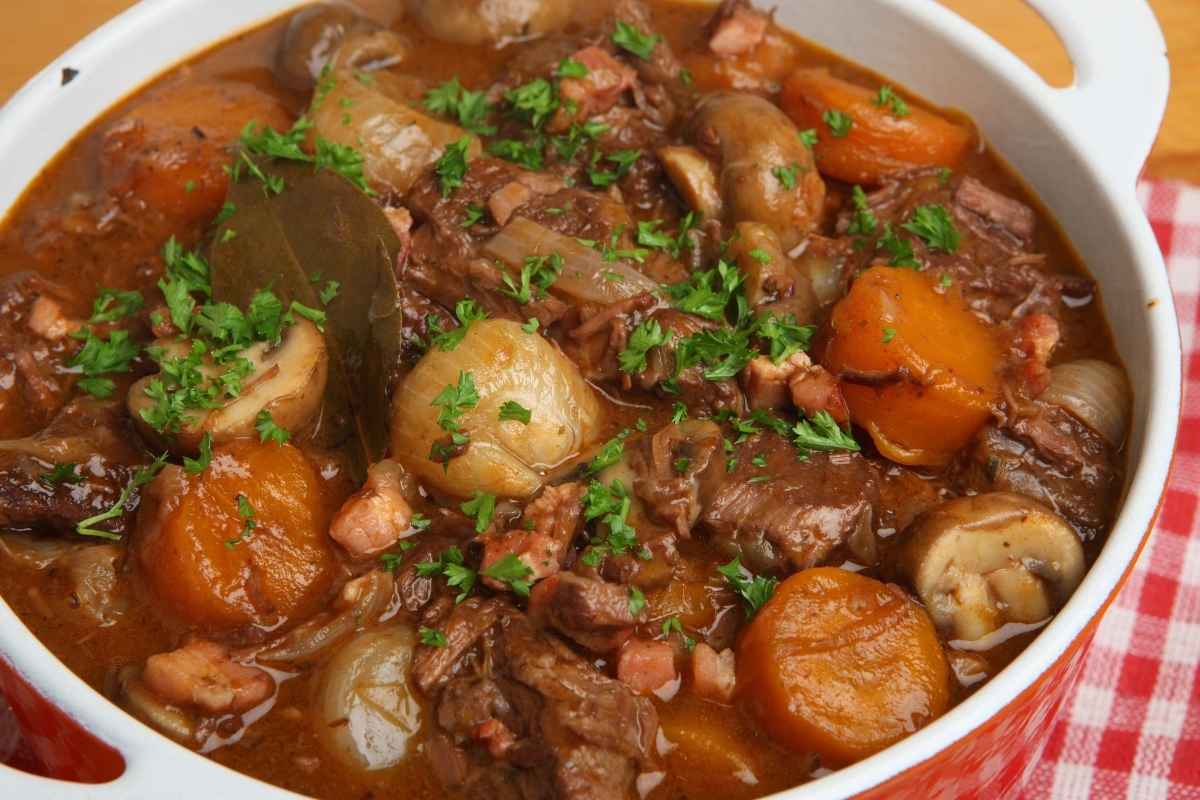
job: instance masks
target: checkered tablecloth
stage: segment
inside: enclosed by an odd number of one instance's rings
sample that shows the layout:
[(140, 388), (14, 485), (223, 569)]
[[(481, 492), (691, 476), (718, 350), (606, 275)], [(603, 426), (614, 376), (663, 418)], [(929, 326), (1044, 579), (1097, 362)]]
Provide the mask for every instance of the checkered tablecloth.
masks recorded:
[(1176, 458), (1159, 521), (1129, 581), (1100, 624), (1075, 690), (1063, 705), (1042, 759), (1023, 789), (1025, 798), (1175, 800), (1200, 799), (1200, 516), (1197, 511), (1200, 478), (1200, 187), (1145, 181), (1138, 189), (1165, 257), (1181, 324), (1184, 361), (1184, 406)]

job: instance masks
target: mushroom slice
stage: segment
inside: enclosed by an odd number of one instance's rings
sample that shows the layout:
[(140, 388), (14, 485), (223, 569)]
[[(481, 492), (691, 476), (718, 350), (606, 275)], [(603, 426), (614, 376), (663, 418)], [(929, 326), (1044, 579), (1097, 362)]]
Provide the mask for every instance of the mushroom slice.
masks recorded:
[[(328, 367), (328, 354), (323, 336), (313, 323), (302, 318), (285, 330), (279, 344), (255, 343), (240, 354), (251, 364), (251, 372), (241, 379), (241, 393), (212, 409), (190, 410), (179, 432), (163, 443), (179, 456), (196, 454), (201, 438), (208, 432), (216, 445), (255, 433), (256, 418), (263, 411), (269, 412), (273, 421), (286, 430), (298, 430), (315, 417), (320, 407), (326, 386)], [(146, 390), (158, 376), (147, 376), (131, 386), (127, 401), (130, 413), (143, 435), (152, 441), (162, 441), (163, 437), (147, 423), (142, 413), (155, 405)], [(160, 339), (155, 344), (165, 352), (165, 357), (187, 356), (187, 345), (174, 339)], [(209, 381), (215, 381), (227, 370), (227, 366), (216, 364), (206, 357), (198, 369)]]
[(901, 565), (936, 624), (945, 633), (961, 640), (976, 641), (1009, 622), (1031, 623), (1043, 620), (1063, 605), (1080, 582), (1085, 569), (1083, 550), (1074, 530), (1058, 515), (1035, 500), (1011, 493), (992, 493), (950, 500), (917, 519), (909, 529), (909, 537), (901, 552)]
[(720, 219), (723, 211), (722, 200), (716, 174), (712, 163), (701, 153), (691, 146), (664, 146), (657, 151), (657, 155), (669, 178), (688, 206), (699, 213), (706, 219)]

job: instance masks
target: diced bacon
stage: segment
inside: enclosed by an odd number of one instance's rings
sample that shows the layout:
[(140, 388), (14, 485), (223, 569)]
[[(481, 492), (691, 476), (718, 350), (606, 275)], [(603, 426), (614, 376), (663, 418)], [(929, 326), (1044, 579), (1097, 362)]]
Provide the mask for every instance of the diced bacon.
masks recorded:
[(79, 321), (66, 317), (57, 301), (47, 296), (43, 295), (36, 298), (32, 304), (27, 322), (28, 326), (33, 333), (48, 341), (55, 341), (62, 338), (79, 329), (83, 323)]
[(623, 645), (618, 655), (616, 668), (617, 678), (638, 693), (648, 693), (659, 689), (677, 678), (674, 660), (674, 650), (670, 644), (664, 641), (657, 641), (632, 638)]
[(501, 759), (515, 743), (515, 735), (501, 722), (493, 718), (477, 725), (472, 732), (473, 738), (485, 744), (490, 755), (496, 759)]
[(560, 81), (559, 92), (565, 106), (558, 111), (551, 125), (553, 131), (564, 131), (573, 123), (607, 112), (617, 103), (623, 93), (636, 85), (637, 72), (624, 64), (602, 48), (593, 45), (575, 53), (572, 59), (583, 64), (589, 71), (583, 78), (565, 78)]
[[(530, 568), (531, 573), (526, 580), (533, 582), (554, 574), (559, 570), (560, 549), (557, 542), (550, 536), (536, 531), (510, 530), (503, 534), (484, 537), (484, 551), (480, 569), (482, 573), (509, 554), (513, 554), (523, 563)], [(482, 581), (492, 588), (503, 591), (510, 589), (509, 585), (485, 576)]]
[(404, 476), (403, 468), (393, 461), (383, 460), (370, 467), (365, 485), (344, 503), (329, 528), (329, 535), (354, 558), (363, 559), (377, 555), (393, 545), (411, 531), (412, 510), (402, 491)]
[(274, 693), (275, 685), (273, 678), (263, 670), (234, 662), (225, 646), (206, 640), (194, 640), (177, 650), (148, 657), (143, 674), (143, 680), (148, 688), (168, 703), (197, 709), (211, 716), (244, 712), (268, 699)]
[(1025, 357), (1019, 367), (1019, 375), (1033, 397), (1037, 397), (1048, 388), (1050, 379), (1049, 360), (1061, 336), (1060, 327), (1056, 319), (1046, 313), (1034, 313), (1022, 318), (1018, 323), (1013, 345)]
[(822, 411), (828, 412), (837, 423), (844, 424), (849, 421), (849, 410), (836, 378), (821, 366), (813, 365), (797, 372), (789, 380), (789, 387), (794, 405), (804, 412), (806, 416), (811, 417)]
[(512, 181), (491, 195), (488, 200), (488, 208), (492, 216), (498, 225), (506, 225), (514, 212), (529, 201), (533, 195), (533, 191), (520, 181)]
[(699, 695), (708, 699), (724, 702), (731, 702), (736, 686), (736, 661), (734, 652), (727, 648), (719, 653), (706, 643), (701, 642), (696, 645), (692, 653), (692, 667), (693, 689)]
[(801, 369), (807, 368), (812, 363), (804, 353), (797, 353), (780, 364), (776, 364), (768, 357), (760, 356), (751, 360), (740, 375), (739, 379), (751, 409), (778, 410), (786, 408), (791, 404), (791, 393), (788, 383), (789, 379)]
[(718, 13), (709, 41), (710, 50), (718, 56), (727, 57), (743, 55), (755, 49), (764, 39), (769, 21), (768, 16), (751, 7), (742, 0), (736, 0), (732, 4), (726, 3)]

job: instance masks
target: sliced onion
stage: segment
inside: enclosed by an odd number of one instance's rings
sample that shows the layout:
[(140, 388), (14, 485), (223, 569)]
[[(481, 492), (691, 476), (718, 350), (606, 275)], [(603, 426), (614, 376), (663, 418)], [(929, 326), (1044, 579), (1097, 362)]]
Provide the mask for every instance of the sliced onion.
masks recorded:
[(200, 736), (200, 726), (198, 720), (190, 714), (174, 706), (167, 704), (146, 688), (141, 679), (140, 670), (135, 667), (127, 666), (120, 671), (118, 679), (122, 704), (132, 714), (166, 735), (188, 746), (196, 747)]
[(375, 623), (390, 606), (394, 593), (394, 579), (391, 573), (381, 570), (375, 570), (347, 584), (338, 600), (339, 613), (321, 615), (292, 630), (257, 654), (257, 660), (274, 663), (285, 662), (292, 663), (311, 660), (344, 639), (358, 629)]
[(15, 563), (23, 567), (36, 570), (44, 570), (79, 546), (61, 539), (16, 533), (7, 533), (0, 536), (0, 552)]
[(328, 751), (347, 766), (370, 771), (392, 767), (407, 755), (410, 741), (421, 729), (421, 706), (414, 696), (408, 680), (416, 638), (412, 627), (395, 625), (361, 634), (337, 652), (323, 669), (317, 694), (315, 722), (318, 738)]
[(608, 305), (658, 288), (656, 283), (636, 269), (622, 261), (607, 262), (597, 250), (581, 243), (576, 239), (560, 234), (526, 218), (516, 217), (484, 246), (484, 252), (500, 260), (515, 270), (519, 270), (526, 258), (558, 253), (564, 260), (563, 268), (558, 278), (550, 288), (551, 292), (584, 301)]
[(1044, 402), (1060, 406), (1103, 437), (1115, 448), (1123, 444), (1131, 412), (1132, 395), (1127, 378), (1121, 369), (1109, 363), (1093, 359), (1082, 359), (1053, 367), (1049, 386), (1039, 399)]

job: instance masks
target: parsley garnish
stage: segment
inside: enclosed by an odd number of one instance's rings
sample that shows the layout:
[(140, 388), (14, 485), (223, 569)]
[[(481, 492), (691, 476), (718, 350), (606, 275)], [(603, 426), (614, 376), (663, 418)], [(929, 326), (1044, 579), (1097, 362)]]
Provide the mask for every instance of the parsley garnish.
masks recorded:
[(486, 211), (484, 207), (474, 203), (469, 203), (463, 221), (459, 224), (463, 228), (469, 228), (482, 221), (485, 215)]
[[(606, 154), (602, 153), (598, 150), (593, 153), (587, 170), (589, 179), (594, 186), (601, 188), (608, 187), (627, 174), (637, 160), (641, 158), (643, 152), (638, 149), (625, 149)], [(602, 160), (616, 165), (616, 171), (600, 169), (599, 165)]]
[(106, 530), (95, 528), (96, 525), (118, 517), (124, 512), (126, 504), (133, 491), (150, 482), (166, 464), (167, 454), (164, 452), (149, 465), (139, 468), (123, 488), (116, 501), (110, 508), (103, 512), (80, 521), (76, 526), (76, 532), (81, 535), (97, 537), (112, 540), (120, 540), (120, 535)]
[(586, 77), (589, 73), (587, 66), (581, 62), (568, 57), (563, 59), (558, 65), (555, 72), (556, 76), (560, 78), (573, 78), (577, 79)]
[(688, 408), (682, 401), (675, 401), (673, 405), (672, 416), (672, 423), (677, 424), (687, 419), (688, 417)]
[(512, 275), (505, 273), (502, 277), (504, 286), (500, 291), (522, 305), (529, 303), (534, 297), (535, 291), (538, 298), (545, 297), (547, 290), (559, 276), (564, 263), (562, 256), (556, 252), (540, 256), (528, 256), (524, 260), (519, 277), (515, 281)]
[(289, 439), (291, 433), (275, 424), (271, 414), (267, 409), (263, 409), (256, 415), (255, 427), (260, 437), (261, 442), (273, 442), (278, 445), (284, 445)]
[(853, 121), (851, 117), (843, 112), (835, 109), (830, 109), (823, 112), (822, 119), (829, 128), (833, 137), (838, 138), (843, 138), (848, 136), (853, 125)]
[(953, 253), (957, 251), (960, 241), (960, 235), (953, 223), (948, 211), (942, 205), (922, 205), (916, 208), (911, 219), (901, 227), (921, 238), (931, 250)]
[(448, 198), (455, 189), (461, 187), (468, 168), (467, 154), (472, 141), (470, 136), (464, 136), (456, 142), (446, 146), (442, 156), (435, 163), (435, 173), (438, 178), (441, 195)]
[(534, 334), (538, 331), (540, 324), (537, 318), (531, 317), (525, 323), (521, 325), (523, 331), (528, 334)]
[(860, 447), (853, 437), (839, 426), (828, 411), (819, 411), (812, 418), (799, 420), (792, 429), (794, 445), (800, 450), (802, 455), (807, 455), (811, 451), (829, 452), (842, 450), (854, 452), (858, 452)]
[(441, 648), (447, 646), (447, 640), (444, 634), (439, 630), (432, 628), (421, 626), (419, 629), (419, 638), (421, 643), (427, 646), (437, 648)]
[(689, 651), (693, 650), (695, 646), (695, 640), (685, 634), (681, 622), (677, 616), (672, 616), (663, 621), (661, 627), (663, 637), (668, 639), (672, 632), (679, 634), (682, 638), (685, 648)]
[(539, 78), (505, 93), (505, 99), (511, 106), (514, 114), (528, 121), (533, 128), (540, 128), (544, 123), (559, 107), (559, 101), (553, 84), (545, 79)]
[(435, 316), (427, 323), (433, 336), (430, 344), (445, 352), (453, 351), (465, 337), (472, 322), (479, 321), (487, 318), (487, 313), (473, 300), (466, 298), (456, 303), (455, 314), (460, 324), (457, 328), (442, 332)]
[(746, 302), (741, 290), (743, 277), (737, 267), (721, 259), (714, 269), (696, 272), (685, 282), (668, 286), (666, 290), (678, 309), (715, 321), (724, 321), (727, 307), (736, 300), (739, 307), (739, 316), (741, 316), (741, 308)]
[(106, 374), (128, 372), (140, 349), (138, 345), (131, 340), (129, 332), (121, 330), (113, 331), (107, 339), (97, 336), (91, 328), (74, 334), (78, 338), (84, 338), (84, 345), (67, 363), (69, 367), (79, 368), (85, 376), (77, 382), (80, 389), (98, 398), (105, 399), (111, 396), (115, 387), (115, 381), (101, 376)]
[(885, 223), (883, 235), (879, 239), (877, 243), (878, 248), (888, 253), (889, 257), (888, 264), (894, 267), (902, 267), (919, 269), (920, 263), (916, 258), (911, 243), (896, 234), (890, 223)]
[(528, 142), (524, 142), (513, 139), (503, 139), (492, 142), (489, 147), (489, 152), (498, 157), (522, 166), (531, 171), (537, 171), (542, 169), (544, 162), (544, 140), (538, 137)]
[(796, 188), (797, 182), (798, 165), (794, 163), (787, 166), (780, 166), (772, 169), (772, 173), (786, 190), (792, 190)]
[(897, 332), (895, 328), (889, 327), (884, 327), (882, 331), (882, 343), (889, 344), (894, 338)]
[(427, 577), (437, 575), (441, 575), (446, 579), (447, 585), (460, 590), (454, 602), (461, 603), (469, 595), (474, 586), (476, 579), (475, 571), (465, 566), (463, 554), (458, 547), (451, 547), (442, 553), (438, 560), (418, 563), (416, 569), (418, 575)]
[(852, 202), (854, 209), (854, 214), (847, 229), (848, 233), (854, 236), (868, 237), (874, 234), (878, 225), (878, 221), (870, 206), (865, 193), (861, 186), (855, 185), (852, 191)]
[(202, 473), (211, 463), (213, 442), (212, 434), (206, 431), (200, 440), (198, 448), (199, 454), (199, 458), (195, 459), (188, 457), (184, 457), (183, 462), (185, 470), (189, 473), (194, 474)]
[(531, 568), (512, 553), (508, 553), (480, 573), (484, 576), (508, 585), (519, 596), (528, 597), (531, 589), (531, 584), (528, 579), (534, 572)]
[(717, 567), (717, 571), (724, 576), (730, 587), (741, 596), (745, 605), (747, 617), (753, 617), (762, 606), (766, 604), (773, 594), (778, 584), (777, 578), (756, 576), (741, 565), (740, 559), (735, 557), (731, 562)]
[(499, 420), (504, 421), (508, 420), (517, 421), (525, 425), (531, 424), (531, 410), (527, 408), (515, 401), (510, 400), (501, 404), (499, 411)]
[(456, 436), (455, 444), (465, 444), (467, 440), (460, 432), (459, 419), (466, 410), (473, 408), (478, 404), (479, 398), (474, 382), (472, 373), (460, 370), (457, 383), (448, 385), (431, 401), (431, 405), (442, 408), (438, 416), (438, 424), (444, 430)]
[(69, 485), (78, 484), (83, 480), (83, 476), (77, 472), (77, 465), (74, 463), (62, 463), (53, 465), (51, 470), (40, 475), (38, 479), (41, 483), (48, 485), (61, 485), (65, 484)]
[(769, 312), (765, 312), (756, 319), (754, 333), (769, 343), (769, 356), (775, 364), (781, 363), (796, 352), (807, 351), (816, 330), (815, 325), (799, 325), (793, 313), (779, 316)]
[(750, 332), (743, 328), (722, 327), (700, 331), (682, 340), (676, 348), (675, 359), (676, 375), (693, 366), (702, 365), (704, 378), (712, 382), (735, 377), (757, 353), (750, 345)]
[(258, 524), (255, 519), (256, 511), (244, 495), (238, 494), (236, 498), (237, 512), (244, 524), (238, 536), (225, 542), (227, 548), (232, 549), (242, 542), (248, 539)]
[(642, 613), (646, 606), (646, 599), (644, 594), (637, 586), (630, 586), (628, 592), (628, 605), (631, 616), (637, 617)]
[(319, 297), (323, 305), (327, 306), (338, 296), (340, 289), (340, 282), (333, 280), (328, 280), (319, 293)]
[(661, 39), (660, 35), (647, 35), (635, 27), (623, 21), (617, 21), (615, 30), (611, 37), (614, 44), (644, 60), (649, 59), (655, 47)]
[(811, 149), (818, 142), (818, 134), (816, 129), (808, 129), (799, 131), (798, 135), (802, 144)]
[(470, 499), (460, 504), (461, 511), (475, 520), (475, 531), (482, 534), (490, 525), (495, 512), (496, 495), (476, 490)]
[(877, 95), (872, 102), (878, 107), (888, 107), (893, 116), (900, 118), (907, 116), (910, 112), (908, 105), (902, 98), (895, 94), (890, 86), (884, 85), (880, 87)]
[(140, 310), (145, 303), (140, 292), (134, 291), (123, 291), (104, 287), (93, 302), (92, 314), (89, 320), (90, 324), (99, 324), (117, 321)]
[(667, 344), (671, 339), (671, 333), (664, 333), (659, 322), (655, 320), (646, 320), (634, 328), (629, 337), (627, 345), (618, 356), (619, 368), (626, 373), (637, 374), (647, 368), (647, 354), (653, 348)]
[(445, 115), (456, 119), (464, 129), (480, 135), (493, 135), (497, 128), (485, 123), (491, 108), (486, 99), (485, 93), (481, 91), (470, 91), (463, 88), (456, 77), (425, 93), (424, 102), (425, 108), (433, 113)]
[(624, 453), (624, 440), (629, 434), (629, 430), (623, 430), (615, 437), (607, 441), (588, 464), (585, 472), (590, 475), (598, 473), (620, 461)]

